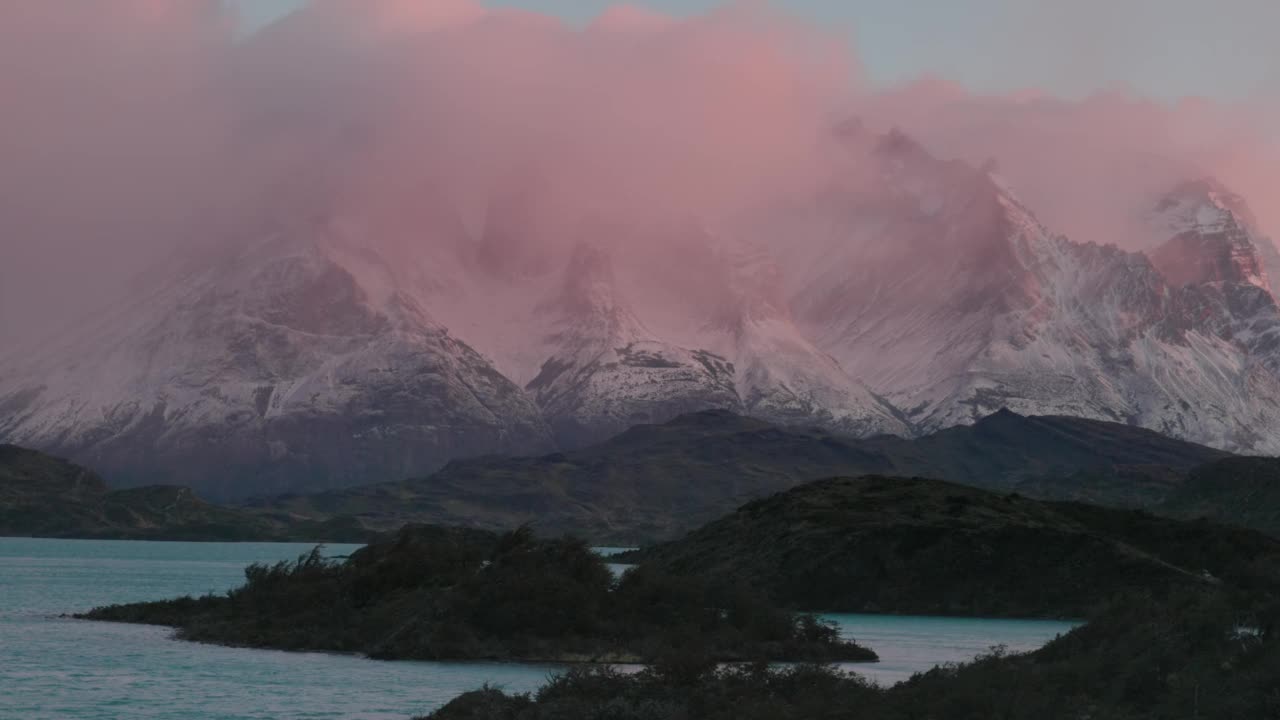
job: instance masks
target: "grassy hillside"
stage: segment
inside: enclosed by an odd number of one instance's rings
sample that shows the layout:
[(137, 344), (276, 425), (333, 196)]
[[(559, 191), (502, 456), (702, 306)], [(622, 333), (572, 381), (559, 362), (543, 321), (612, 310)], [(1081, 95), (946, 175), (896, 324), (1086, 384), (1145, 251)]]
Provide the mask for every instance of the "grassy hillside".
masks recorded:
[(373, 534), (348, 518), (318, 520), (271, 517), (241, 509), (218, 506), (202, 500), (186, 487), (156, 486), (110, 491), (100, 477), (78, 465), (38, 452), (9, 445), (0, 445), (0, 536), (12, 536), (176, 540), (247, 540), (362, 541)]
[(410, 521), (500, 529), (527, 523), (542, 534), (571, 532), (599, 543), (624, 544), (675, 538), (748, 502), (823, 476), (889, 474), (931, 476), (982, 487), (1011, 488), (1029, 478), (1065, 476), (1091, 469), (1155, 465), (1180, 477), (1197, 465), (1223, 457), (1225, 453), (1124, 425), (1068, 418), (1029, 418), (1002, 411), (969, 427), (953, 428), (915, 441), (886, 436), (859, 441), (811, 429), (778, 427), (723, 411), (686, 415), (664, 424), (637, 426), (601, 444), (578, 451), (528, 458), (485, 458), (455, 462), (429, 477), (323, 493), (257, 500), (251, 506), (315, 519), (350, 513), (370, 527), (388, 530)]
[(1227, 452), (1162, 435), (1156, 431), (1112, 422), (1060, 416), (1022, 416), (1003, 409), (969, 426), (952, 427), (917, 439), (875, 438), (865, 442), (893, 458), (894, 475), (931, 477), (994, 490), (1014, 489), (1023, 482), (1049, 478), (1064, 478), (1085, 472), (1168, 472), (1181, 475), (1206, 462), (1232, 456)]
[(805, 610), (1042, 617), (1084, 617), (1113, 594), (1136, 590), (1164, 592), (1229, 584), (1241, 588), (1280, 587), (1280, 541), (1249, 531), (1207, 523), (1164, 519), (1144, 512), (1108, 509), (1080, 504), (1040, 502), (1012, 494), (997, 494), (941, 481), (873, 476), (819, 481), (755, 502), (678, 540), (641, 551), (633, 559), (673, 573), (695, 575), (716, 583), (744, 582), (783, 604)]
[[(0, 532), (71, 537), (148, 537), (152, 538), (358, 540), (411, 523), (454, 525), (499, 531), (526, 524), (542, 535), (575, 534), (597, 544), (635, 544), (674, 539), (753, 500), (822, 477), (874, 474), (931, 477), (1002, 491), (1014, 489), (1028, 496), (1159, 510), (1195, 468), (1230, 458), (1226, 453), (1120, 424), (1061, 417), (1024, 417), (1003, 410), (976, 423), (912, 440), (888, 436), (855, 440), (812, 429), (778, 427), (723, 411), (688, 414), (664, 424), (637, 426), (603, 443), (576, 451), (533, 457), (491, 457), (456, 461), (430, 476), (321, 493), (257, 499), (238, 509), (213, 506), (178, 488), (147, 488), (110, 494), (93, 474), (74, 465), (13, 449), (0, 466), (25, 469), (0, 477)], [(1168, 510), (1177, 515), (1200, 515), (1273, 529), (1265, 519), (1234, 518), (1233, 511), (1256, 515), (1258, 510), (1206, 490)]]
[(1190, 518), (1202, 517), (1219, 522), (1225, 522), (1255, 529), (1280, 538), (1280, 459), (1259, 457), (1230, 458), (1207, 464), (1194, 470), (1185, 481), (1167, 495), (1159, 509), (1163, 513)]

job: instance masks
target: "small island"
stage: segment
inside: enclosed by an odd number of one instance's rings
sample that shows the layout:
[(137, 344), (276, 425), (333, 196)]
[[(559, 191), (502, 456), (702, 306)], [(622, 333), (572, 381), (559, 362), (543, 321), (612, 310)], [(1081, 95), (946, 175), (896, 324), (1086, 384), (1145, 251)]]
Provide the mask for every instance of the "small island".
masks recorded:
[(246, 584), (225, 594), (103, 607), (78, 616), (87, 619), (173, 626), (181, 639), (235, 646), (297, 650), (354, 652), (381, 659), (522, 661), (526, 662), (677, 663), (765, 661), (870, 662), (878, 659), (873, 651), (841, 637), (835, 627), (807, 614), (792, 614), (739, 587), (709, 584), (646, 567), (632, 568), (617, 579), (604, 560), (579, 539), (536, 539), (527, 528), (504, 534), (457, 528), (410, 525), (363, 548), (344, 561), (326, 559), (317, 549), (293, 562), (246, 568)]

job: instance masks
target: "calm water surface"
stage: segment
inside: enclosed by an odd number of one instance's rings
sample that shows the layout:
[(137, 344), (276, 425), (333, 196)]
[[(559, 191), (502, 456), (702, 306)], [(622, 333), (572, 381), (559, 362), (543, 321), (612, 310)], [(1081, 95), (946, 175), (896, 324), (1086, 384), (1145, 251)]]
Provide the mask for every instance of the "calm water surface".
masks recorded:
[[(57, 617), (98, 605), (224, 591), (241, 583), (246, 564), (292, 559), (311, 549), (307, 544), (255, 543), (203, 543), (0, 539), (0, 720), (159, 719), (268, 720), (320, 718), (403, 719), (427, 712), (483, 682), (520, 692), (536, 689), (557, 669), (553, 666), (476, 663), (383, 662), (348, 656), (226, 648), (174, 641), (166, 628), (80, 621)], [(849, 666), (882, 682), (894, 682), (940, 662), (965, 660), (995, 644), (1031, 650), (1071, 626), (1061, 623), (842, 615), (831, 615), (848, 634), (876, 650), (884, 660), (880, 664)], [(330, 545), (327, 554), (346, 555), (359, 546)]]

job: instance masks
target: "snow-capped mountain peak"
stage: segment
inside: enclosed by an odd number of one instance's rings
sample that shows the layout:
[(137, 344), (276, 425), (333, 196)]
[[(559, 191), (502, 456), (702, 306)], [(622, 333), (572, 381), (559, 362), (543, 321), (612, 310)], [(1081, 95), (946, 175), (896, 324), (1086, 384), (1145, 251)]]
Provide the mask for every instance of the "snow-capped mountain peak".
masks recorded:
[(1169, 239), (1149, 254), (1167, 279), (1176, 286), (1214, 282), (1245, 282), (1270, 291), (1271, 287), (1263, 259), (1263, 239), (1255, 234), (1254, 223), (1242, 198), (1228, 191), (1212, 180), (1200, 180), (1180, 185), (1159, 201), (1152, 215), (1152, 222), (1158, 233)]
[(12, 441), (51, 450), (88, 462), (121, 483), (173, 482), (192, 485), (215, 498), (307, 488), (339, 486), (425, 472), (452, 457), (502, 449), (520, 452), (552, 447), (550, 435), (539, 412), (519, 388), (495, 371), (487, 360), (432, 319), (410, 294), (359, 282), (379, 275), (372, 257), (355, 273), (336, 258), (325, 243), (298, 236), (273, 235), (240, 246), (198, 272), (178, 276), (101, 319), (99, 327), (51, 351), (43, 365), (9, 368), (0, 374), (0, 434)]
[(149, 286), (78, 331), (0, 363), (0, 439), (56, 452), (94, 466), (119, 483), (189, 483), (213, 498), (350, 484), (424, 473), (454, 457), (493, 452), (530, 452), (591, 442), (634, 425), (697, 410), (726, 409), (781, 423), (815, 425), (853, 435), (921, 433), (975, 420), (1005, 407), (1020, 414), (1058, 414), (1123, 421), (1232, 450), (1280, 453), (1280, 314), (1270, 287), (1280, 272), (1280, 253), (1260, 232), (1244, 200), (1208, 179), (1177, 185), (1146, 214), (1159, 242), (1144, 253), (1057, 235), (990, 168), (937, 158), (904, 133), (881, 137), (849, 123), (834, 134), (832, 178), (816, 196), (763, 209), (746, 224), (662, 220), (583, 224), (570, 236), (526, 182), (501, 195), (470, 225), (443, 197), (413, 201), (375, 197), (326, 209), (307, 202), (276, 207), (280, 220), (240, 232), (240, 239), (153, 275)]
[(644, 327), (616, 286), (610, 254), (598, 244), (579, 243), (562, 271), (562, 281), (555, 295), (540, 306), (548, 329), (543, 339), (545, 359), (537, 376), (526, 387), (548, 419), (563, 445), (574, 446), (604, 438), (634, 424), (665, 419), (684, 412), (716, 408), (737, 408), (738, 400), (733, 387), (733, 367), (725, 359), (707, 351), (685, 349), (659, 339)]

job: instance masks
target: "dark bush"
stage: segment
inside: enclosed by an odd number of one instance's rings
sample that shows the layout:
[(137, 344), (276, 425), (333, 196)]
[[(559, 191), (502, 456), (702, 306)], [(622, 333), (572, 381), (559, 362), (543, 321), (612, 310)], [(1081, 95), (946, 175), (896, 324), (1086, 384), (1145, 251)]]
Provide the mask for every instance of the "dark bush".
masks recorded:
[[(495, 699), (490, 691), (479, 698), (468, 693), (430, 717), (434, 720), (820, 720), (1160, 720), (1168, 718), (1202, 718), (1206, 720), (1272, 720), (1280, 717), (1280, 601), (1253, 595), (1210, 590), (1157, 595), (1141, 593), (1115, 599), (1086, 625), (1029, 654), (1011, 654), (999, 646), (969, 663), (939, 667), (888, 689), (870, 685), (860, 678), (820, 666), (770, 667), (766, 662), (715, 667), (694, 653), (665, 658), (647, 670), (629, 674), (610, 669), (577, 669), (555, 679), (533, 697)], [(460, 709), (475, 708), (480, 698), (501, 712), (459, 714)]]
[(318, 548), (294, 561), (248, 567), (245, 584), (225, 595), (95, 609), (87, 617), (175, 626), (186, 639), (244, 646), (359, 652), (385, 659), (477, 659), (577, 661), (656, 661), (700, 664), (761, 658), (779, 660), (875, 660), (874, 653), (840, 639), (838, 633), (807, 616), (794, 617), (739, 588), (715, 591), (696, 579), (636, 568), (616, 581), (603, 560), (584, 543), (574, 539), (539, 540), (524, 528), (504, 535), (434, 527), (410, 527), (358, 551), (344, 563), (325, 559)]

